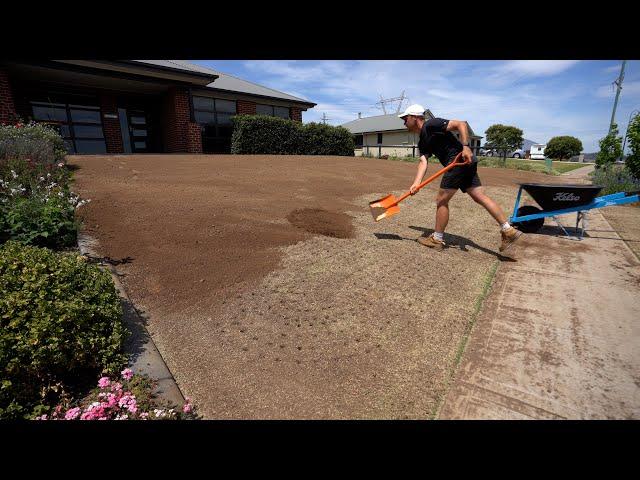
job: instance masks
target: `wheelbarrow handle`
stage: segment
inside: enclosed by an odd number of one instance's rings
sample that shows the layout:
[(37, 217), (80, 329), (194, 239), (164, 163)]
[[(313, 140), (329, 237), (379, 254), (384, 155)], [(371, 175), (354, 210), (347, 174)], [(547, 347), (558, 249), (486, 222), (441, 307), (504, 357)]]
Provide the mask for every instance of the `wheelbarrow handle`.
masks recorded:
[[(471, 161), (466, 160), (462, 161), (458, 161), (462, 158), (462, 152), (457, 154), (457, 155), (451, 163), (422, 182), (415, 190), (414, 194), (418, 192), (422, 188), (437, 178), (453, 168), (459, 166), (465, 166), (471, 164)], [(409, 196), (412, 193), (409, 191), (401, 196), (395, 204), (399, 203)]]

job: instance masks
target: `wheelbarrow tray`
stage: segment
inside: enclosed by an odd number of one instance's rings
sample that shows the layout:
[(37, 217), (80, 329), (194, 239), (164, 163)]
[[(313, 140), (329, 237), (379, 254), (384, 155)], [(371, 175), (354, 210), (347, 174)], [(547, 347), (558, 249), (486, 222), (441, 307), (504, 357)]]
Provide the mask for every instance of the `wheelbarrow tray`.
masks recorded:
[(560, 184), (520, 183), (521, 187), (537, 202), (544, 211), (553, 211), (582, 206), (591, 203), (597, 196), (603, 188), (602, 186), (590, 185)]

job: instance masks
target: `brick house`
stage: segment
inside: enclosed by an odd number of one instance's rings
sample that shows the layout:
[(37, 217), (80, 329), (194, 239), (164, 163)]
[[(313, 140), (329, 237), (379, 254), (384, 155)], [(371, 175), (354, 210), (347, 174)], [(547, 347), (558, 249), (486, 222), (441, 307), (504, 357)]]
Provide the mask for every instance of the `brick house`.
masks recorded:
[(260, 85), (180, 60), (53, 60), (33, 62), (0, 61), (0, 123), (16, 120), (46, 122), (56, 126), (64, 138), (69, 153), (88, 154), (158, 153), (229, 153), (232, 128), (230, 117), (236, 114), (264, 114), (302, 121), (302, 113), (317, 104)]

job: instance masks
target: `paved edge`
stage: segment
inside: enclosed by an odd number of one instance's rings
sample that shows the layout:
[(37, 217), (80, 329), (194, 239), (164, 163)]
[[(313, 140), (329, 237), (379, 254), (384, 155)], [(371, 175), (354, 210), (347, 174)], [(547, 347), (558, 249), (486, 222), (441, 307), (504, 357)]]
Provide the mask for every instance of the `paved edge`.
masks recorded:
[[(179, 406), (185, 404), (185, 399), (174, 378), (159, 352), (145, 326), (144, 321), (127, 294), (118, 277), (118, 273), (114, 266), (100, 261), (98, 267), (109, 271), (120, 297), (123, 310), (123, 320), (132, 334), (125, 344), (125, 351), (130, 355), (129, 366), (136, 374), (147, 375), (157, 383), (153, 393), (161, 399)], [(78, 247), (82, 255), (93, 258), (102, 258), (95, 250), (96, 240), (80, 231), (78, 237)]]
[(431, 413), (429, 420), (438, 420), (443, 407), (451, 389), (454, 384), (472, 335), (475, 326), (477, 321), (484, 309), (485, 303), (491, 292), (495, 284), (500, 264), (500, 260), (496, 260), (485, 277), (482, 290), (478, 296), (475, 303), (474, 310), (456, 351), (456, 356), (446, 381), (445, 389), (439, 401), (435, 411)]

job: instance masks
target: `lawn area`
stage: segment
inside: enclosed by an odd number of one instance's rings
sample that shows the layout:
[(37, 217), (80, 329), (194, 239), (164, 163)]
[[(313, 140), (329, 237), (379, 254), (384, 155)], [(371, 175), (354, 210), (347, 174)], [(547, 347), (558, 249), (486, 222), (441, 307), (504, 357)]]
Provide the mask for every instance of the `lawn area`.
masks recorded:
[[(479, 156), (479, 166), (491, 168), (502, 168), (547, 173), (546, 162), (542, 160), (529, 160), (510, 158), (506, 159), (506, 166), (503, 166), (501, 159), (496, 157), (487, 157)], [(552, 175), (557, 175), (590, 165), (587, 163), (567, 162), (559, 161), (552, 161)], [(420, 157), (394, 157), (390, 156), (387, 160), (398, 161), (402, 161), (412, 163), (417, 163)], [(439, 160), (433, 156), (429, 158), (429, 164), (439, 164)]]

